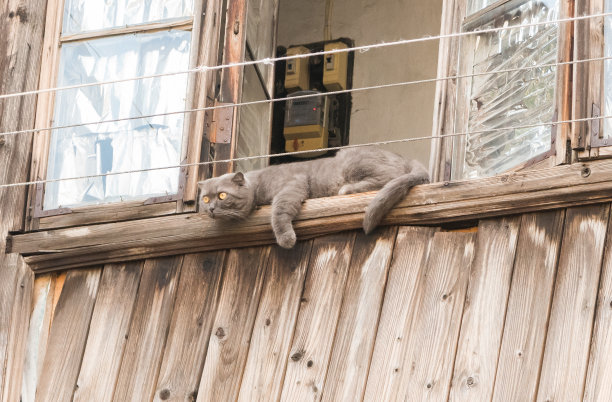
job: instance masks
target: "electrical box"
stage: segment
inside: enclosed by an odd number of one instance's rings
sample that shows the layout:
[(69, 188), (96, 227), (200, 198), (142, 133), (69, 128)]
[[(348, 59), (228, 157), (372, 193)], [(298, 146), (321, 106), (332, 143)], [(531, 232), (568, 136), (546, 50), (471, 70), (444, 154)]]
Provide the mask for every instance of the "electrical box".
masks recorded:
[[(309, 84), (308, 58), (298, 58), (294, 59), (290, 59), (286, 61), (285, 82), (284, 84), (287, 91), (306, 90), (310, 89)], [(287, 49), (287, 56), (291, 56), (299, 54), (309, 54), (309, 49), (303, 46), (295, 46)]]
[[(327, 147), (329, 134), (328, 130), (329, 118), (329, 101), (327, 96), (321, 95), (287, 101), (285, 112), (285, 120), (283, 133), (285, 138), (285, 151), (290, 152), (312, 150)], [(318, 156), (327, 153), (324, 151), (320, 151), (294, 155), (297, 157), (306, 158)], [(301, 91), (293, 94), (292, 96), (307, 95), (321, 93), (317, 91)]]
[[(323, 86), (329, 91), (347, 90), (348, 55), (348, 52), (325, 54), (324, 56), (323, 77)], [(328, 51), (336, 49), (341, 49), (348, 48), (347, 44), (343, 42), (333, 42), (324, 44), (324, 50)]]

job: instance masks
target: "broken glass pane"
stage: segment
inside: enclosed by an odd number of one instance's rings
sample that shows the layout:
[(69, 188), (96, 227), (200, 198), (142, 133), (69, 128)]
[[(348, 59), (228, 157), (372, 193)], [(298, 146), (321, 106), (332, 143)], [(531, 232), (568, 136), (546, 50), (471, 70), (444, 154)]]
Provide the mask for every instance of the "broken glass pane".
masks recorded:
[[(146, 118), (95, 124), (52, 131), (47, 175), (48, 179), (73, 177), (177, 165), (180, 160), (184, 113)], [(169, 31), (146, 34), (133, 34), (62, 44), (57, 86), (89, 83), (184, 70), (188, 67), (191, 36), (189, 31)], [(185, 110), (187, 75), (181, 74), (154, 78), (59, 91), (55, 99), (54, 126), (60, 126)], [(179, 169), (169, 169), (76, 180), (48, 183), (45, 190), (44, 209), (146, 198), (157, 195), (176, 194), (178, 187)]]
[[(544, 125), (535, 127), (497, 130), (501, 128), (551, 122), (553, 118), (556, 77), (556, 67), (527, 68), (512, 72), (474, 76), (467, 92), (469, 113), (466, 139), (458, 138), (455, 143), (455, 156), (453, 162), (453, 178), (471, 178), (489, 176), (505, 171), (548, 151), (551, 146), (551, 125)], [(477, 74), (498, 70), (522, 68), (557, 62), (558, 34), (558, 24), (552, 23), (543, 25), (516, 28), (474, 36), (473, 54), (461, 57), (473, 57), (471, 73)], [(491, 22), (477, 27), (483, 29), (556, 20), (558, 16), (558, 0), (527, 1), (502, 15), (498, 14), (491, 18)]]
[(103, 29), (175, 19), (192, 15), (193, 0), (115, 0), (111, 1), (73, 0), (66, 0), (64, 11), (62, 32), (64, 35)]

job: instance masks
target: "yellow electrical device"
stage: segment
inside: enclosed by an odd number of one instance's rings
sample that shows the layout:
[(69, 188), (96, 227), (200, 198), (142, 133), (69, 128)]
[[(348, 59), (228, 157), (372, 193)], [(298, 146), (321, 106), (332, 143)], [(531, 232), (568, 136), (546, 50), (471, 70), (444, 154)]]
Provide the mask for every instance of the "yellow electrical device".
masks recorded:
[[(348, 52), (343, 52), (324, 55), (323, 84), (328, 91), (334, 91), (347, 89)], [(324, 50), (327, 51), (348, 48), (348, 45), (342, 42), (325, 43)]]
[[(283, 133), (285, 138), (285, 151), (289, 152), (313, 150), (327, 147), (329, 134), (328, 130), (329, 110), (328, 96), (313, 96), (293, 100), (289, 99), (286, 104), (284, 129)], [(327, 151), (321, 151), (317, 152), (310, 152), (294, 155), (298, 157), (308, 158), (323, 155)], [(320, 93), (316, 91), (300, 91), (291, 96), (310, 95)]]
[[(309, 84), (308, 58), (296, 58), (294, 59), (290, 59), (286, 61), (285, 82), (285, 89), (290, 92), (298, 90), (309, 90)], [(292, 56), (300, 54), (309, 54), (309, 49), (303, 46), (288, 47), (287, 56)]]

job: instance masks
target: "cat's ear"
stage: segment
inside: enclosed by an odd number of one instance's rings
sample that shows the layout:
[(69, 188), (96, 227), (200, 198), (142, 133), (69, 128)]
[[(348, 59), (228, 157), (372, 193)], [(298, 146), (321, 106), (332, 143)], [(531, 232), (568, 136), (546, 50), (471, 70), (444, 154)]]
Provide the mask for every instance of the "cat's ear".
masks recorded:
[(238, 184), (236, 185), (242, 186), (245, 184), (245, 180), (244, 176), (242, 172), (236, 172), (238, 173), (234, 174), (233, 178), (231, 179), (233, 183)]

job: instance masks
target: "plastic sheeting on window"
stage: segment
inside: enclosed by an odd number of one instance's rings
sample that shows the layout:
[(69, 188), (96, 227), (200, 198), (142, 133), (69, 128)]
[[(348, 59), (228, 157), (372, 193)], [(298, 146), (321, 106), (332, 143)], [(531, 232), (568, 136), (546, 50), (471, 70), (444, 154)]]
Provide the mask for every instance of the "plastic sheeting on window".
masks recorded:
[[(519, 126), (552, 121), (554, 110), (554, 100), (556, 80), (556, 67), (543, 67), (502, 74), (495, 74), (473, 77), (468, 95), (470, 105), (468, 127), (470, 132), (514, 126)], [(468, 134), (465, 139), (456, 139), (453, 178), (471, 178), (489, 176), (507, 170), (549, 150), (551, 145), (551, 126), (538, 127)], [(502, 69), (512, 69), (556, 62), (558, 47), (558, 24), (551, 24), (504, 30), (499, 32), (478, 35), (475, 39), (473, 74)], [(482, 29), (505, 25), (510, 26), (557, 19), (558, 10), (557, 1), (528, 1), (495, 19), (495, 23), (482, 25)]]
[[(177, 165), (180, 161), (184, 114), (175, 114), (56, 130), (52, 132), (47, 177), (53, 179)], [(191, 33), (186, 31), (168, 31), (149, 34), (126, 35), (66, 44), (62, 45), (58, 84), (62, 86), (178, 71), (188, 67)], [(61, 91), (56, 94), (54, 122), (58, 126), (185, 110), (187, 76), (183, 74)], [(154, 171), (48, 183), (45, 188), (44, 209), (145, 198), (176, 193), (178, 188), (179, 170), (175, 168)]]
[(193, 11), (193, 0), (115, 0), (111, 1), (93, 0), (66, 0), (64, 9), (63, 24), (63, 35), (96, 30), (174, 19), (182, 17), (191, 16)]

